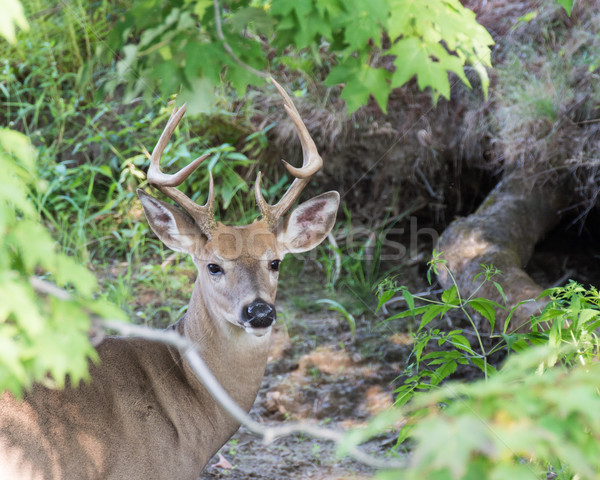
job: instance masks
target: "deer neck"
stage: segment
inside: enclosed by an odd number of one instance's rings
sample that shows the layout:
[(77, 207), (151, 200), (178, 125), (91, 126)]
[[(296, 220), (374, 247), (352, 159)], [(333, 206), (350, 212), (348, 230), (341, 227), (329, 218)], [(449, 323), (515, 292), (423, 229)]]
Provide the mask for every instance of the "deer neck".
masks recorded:
[[(243, 408), (248, 411), (254, 402), (263, 377), (268, 357), (270, 334), (259, 337), (248, 334), (243, 328), (235, 326), (224, 320), (211, 318), (208, 312), (202, 294), (201, 286), (197, 280), (190, 302), (187, 313), (178, 326), (179, 331), (198, 346), (198, 351), (215, 377), (232, 398)], [(184, 366), (190, 385), (204, 395), (208, 395), (205, 388), (185, 361)]]

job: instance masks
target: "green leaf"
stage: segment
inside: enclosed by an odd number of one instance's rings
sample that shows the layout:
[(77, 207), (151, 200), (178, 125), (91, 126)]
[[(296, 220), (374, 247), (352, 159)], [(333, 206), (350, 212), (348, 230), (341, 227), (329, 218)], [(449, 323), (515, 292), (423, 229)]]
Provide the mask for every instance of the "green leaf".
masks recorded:
[(244, 7), (235, 11), (228, 19), (233, 29), (239, 32), (242, 32), (250, 26), (252, 26), (260, 33), (267, 36), (271, 36), (274, 30), (275, 20), (267, 14), (264, 8), (254, 7)]
[(415, 32), (414, 28), (415, 24), (415, 20), (419, 15), (422, 8), (417, 1), (395, 0), (390, 1), (390, 15), (388, 25), (388, 33), (391, 39), (394, 40), (401, 36), (414, 36)]
[(375, 313), (379, 312), (379, 311), (384, 304), (388, 302), (391, 298), (393, 298), (396, 293), (395, 291), (390, 289), (391, 290), (386, 290), (378, 294), (378, 304)]
[(212, 9), (213, 7), (213, 1), (209, 0), (194, 0), (193, 13), (198, 16), (198, 20), (202, 20), (207, 10)]
[(494, 374), (492, 373), (497, 373), (497, 369), (492, 365), (488, 362), (485, 362), (483, 358), (477, 357), (471, 357), (470, 359), (472, 363), (476, 366), (483, 372), (487, 375)]
[(441, 294), (441, 298), (442, 302), (452, 305), (456, 305), (457, 303), (458, 290), (455, 284)]
[(367, 48), (370, 42), (379, 47), (381, 45), (382, 27), (387, 21), (389, 6), (387, 0), (374, 0), (367, 2), (360, 0), (346, 0), (344, 3), (346, 11), (344, 14), (339, 14), (331, 18), (333, 30), (344, 30), (344, 41), (347, 46), (345, 50), (344, 56), (348, 56), (356, 52), (362, 52)]
[(410, 316), (414, 317), (424, 313), (428, 311), (431, 307), (429, 305), (420, 307), (414, 309), (414, 311), (407, 310), (394, 315), (388, 318), (387, 320), (392, 320), (402, 318), (410, 317)]
[(419, 328), (419, 330), (423, 329), (424, 327), (438, 316), (445, 312), (444, 307), (437, 305), (432, 305), (427, 307), (427, 309), (421, 318), (421, 322)]
[(0, 0), (0, 27), (0, 36), (4, 37), (9, 43), (14, 44), (16, 41), (16, 32), (15, 25), (25, 31), (29, 31), (29, 26), (25, 16), (23, 8), (21, 4), (18, 0)]
[(451, 336), (449, 340), (455, 348), (468, 352), (472, 354), (473, 350), (467, 338), (462, 335), (458, 334)]
[(492, 331), (494, 330), (495, 325), (496, 315), (495, 308), (502, 308), (500, 305), (493, 301), (483, 298), (473, 298), (466, 303), (488, 320)]
[(467, 470), (469, 460), (473, 454), (490, 444), (490, 430), (486, 422), (473, 415), (465, 415), (457, 417), (432, 417), (421, 419), (417, 424), (413, 432), (413, 437), (418, 441), (412, 453), (411, 465), (416, 468), (427, 466), (428, 470), (448, 469), (451, 473), (451, 478), (457, 479), (461, 478)]
[(330, 299), (320, 299), (315, 303), (328, 305), (328, 309), (336, 311), (342, 314), (346, 320), (351, 330), (352, 336), (355, 337), (356, 331), (356, 322), (353, 315), (342, 305), (340, 303)]
[(416, 74), (418, 87), (422, 90), (430, 87), (435, 98), (440, 95), (448, 99), (450, 94), (450, 87), (445, 66), (442, 62), (432, 58), (428, 44), (421, 40), (413, 37), (414, 38), (404, 38), (400, 40), (385, 53), (396, 56), (394, 63), (396, 69), (392, 76), (391, 83), (392, 88), (396, 88), (401, 86), (408, 82)]
[(455, 372), (457, 368), (457, 364), (455, 360), (452, 360), (446, 363), (445, 363), (434, 372), (434, 375), (431, 380), (431, 385), (437, 385), (450, 375)]
[(507, 305), (507, 301), (505, 293), (502, 287), (498, 282), (494, 281), (493, 284), (497, 290), (500, 294), (503, 300), (505, 306)]
[(415, 304), (413, 295), (409, 292), (407, 288), (403, 288), (402, 290), (402, 294), (405, 300), (410, 311), (413, 315), (414, 317), (415, 308)]
[(209, 92), (203, 92), (203, 95), (215, 98), (214, 90), (215, 86), (220, 84), (221, 80), (221, 75), (224, 65), (222, 58), (227, 55), (221, 44), (215, 43), (208, 44), (197, 41), (192, 41), (185, 45), (183, 52), (185, 56), (185, 65), (184, 69), (186, 80), (189, 85), (188, 91), (192, 92), (196, 92), (194, 81), (202, 80), (210, 82)]
[(187, 103), (187, 108), (190, 115), (202, 113), (210, 113), (213, 106), (216, 100), (215, 90), (215, 86), (208, 77), (196, 78), (189, 84), (189, 87), (184, 89), (179, 96), (180, 101)]
[(358, 58), (351, 57), (332, 68), (324, 83), (329, 86), (338, 84), (345, 83), (341, 96), (346, 102), (349, 114), (353, 113), (361, 106), (367, 104), (370, 94), (374, 97), (382, 111), (386, 112), (387, 99), (391, 90), (389, 82), (391, 74), (385, 68), (374, 68), (365, 63), (361, 62)]
[(572, 9), (572, 8), (575, 3), (575, 0), (556, 0), (559, 5), (563, 7), (563, 8), (570, 17)]

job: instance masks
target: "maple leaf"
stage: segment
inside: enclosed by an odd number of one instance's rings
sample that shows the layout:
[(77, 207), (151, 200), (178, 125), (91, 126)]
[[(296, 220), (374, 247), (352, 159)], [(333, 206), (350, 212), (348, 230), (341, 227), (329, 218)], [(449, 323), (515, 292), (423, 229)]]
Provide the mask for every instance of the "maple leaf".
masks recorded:
[(370, 95), (374, 97), (383, 112), (386, 112), (387, 99), (391, 90), (389, 82), (391, 74), (385, 68), (374, 68), (354, 57), (351, 57), (334, 67), (325, 81), (325, 85), (333, 85), (341, 83), (345, 83), (341, 96), (346, 101), (349, 115), (361, 106), (367, 103)]

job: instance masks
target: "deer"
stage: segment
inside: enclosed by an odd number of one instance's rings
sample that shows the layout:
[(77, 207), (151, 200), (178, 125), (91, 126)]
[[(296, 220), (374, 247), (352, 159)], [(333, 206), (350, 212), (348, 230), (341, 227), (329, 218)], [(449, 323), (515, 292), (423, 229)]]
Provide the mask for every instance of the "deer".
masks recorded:
[[(20, 400), (5, 391), (0, 397), (0, 480), (65, 480), (82, 479), (196, 480), (208, 462), (239, 428), (239, 424), (211, 396), (191, 369), (180, 351), (165, 344), (134, 337), (106, 336), (97, 348), (99, 363), (90, 363), (90, 380), (58, 391), (35, 383)], [(295, 167), (282, 160), (293, 181), (277, 204), (268, 204), (261, 191), (261, 172), (257, 174), (254, 193), (261, 218), (248, 225), (230, 227), (214, 219), (214, 181), (209, 172), (208, 201), (200, 206), (178, 188), (208, 155), (201, 156), (174, 174), (163, 173), (160, 166), (161, 156), (187, 107), (175, 108), (151, 155), (147, 181), (177, 205), (155, 198), (139, 188), (138, 196), (151, 229), (168, 248), (191, 256), (198, 272), (186, 314), (170, 327), (193, 343), (215, 377), (235, 402), (248, 413), (256, 398), (267, 363), (270, 333), (276, 320), (275, 301), (280, 263), (286, 254), (306, 252), (320, 244), (328, 235), (334, 225), (340, 199), (338, 192), (332, 191), (317, 196), (291, 209), (303, 190), (323, 163), (316, 146), (289, 95), (276, 81), (272, 80), (300, 140), (303, 156), (302, 167)]]

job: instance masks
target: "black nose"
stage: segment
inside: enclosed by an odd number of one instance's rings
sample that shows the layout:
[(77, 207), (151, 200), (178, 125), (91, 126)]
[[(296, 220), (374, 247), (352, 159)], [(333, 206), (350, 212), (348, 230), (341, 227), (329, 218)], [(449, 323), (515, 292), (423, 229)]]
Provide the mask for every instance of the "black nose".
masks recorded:
[(259, 299), (258, 299), (242, 308), (242, 318), (244, 323), (249, 323), (252, 328), (266, 328), (272, 325), (276, 318), (276, 311), (274, 306)]

